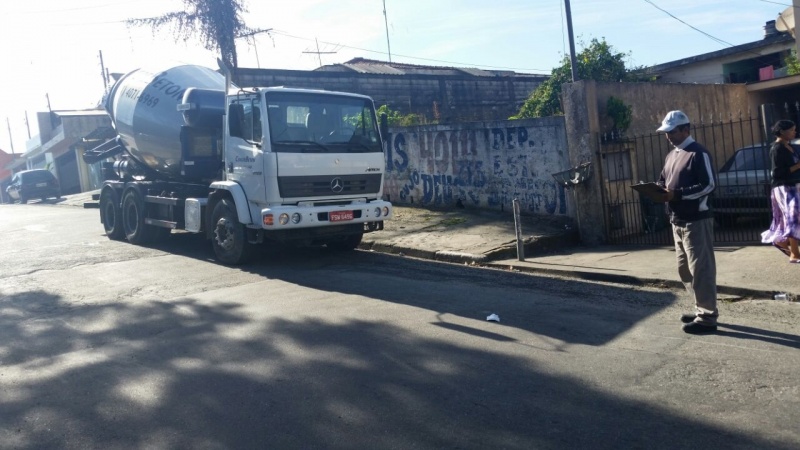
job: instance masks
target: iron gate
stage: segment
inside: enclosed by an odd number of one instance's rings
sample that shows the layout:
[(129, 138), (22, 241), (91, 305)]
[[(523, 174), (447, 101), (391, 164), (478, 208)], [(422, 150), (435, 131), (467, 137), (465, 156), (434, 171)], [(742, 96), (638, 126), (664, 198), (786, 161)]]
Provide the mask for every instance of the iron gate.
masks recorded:
[[(760, 243), (760, 233), (768, 228), (771, 220), (770, 193), (770, 169), (769, 148), (772, 138), (761, 123), (774, 123), (773, 119), (762, 121), (761, 116), (778, 116), (770, 111), (766, 114), (763, 105), (760, 116), (695, 123), (692, 124), (692, 137), (708, 149), (717, 172), (716, 189), (710, 200), (714, 211), (715, 227), (715, 242), (721, 244)], [(673, 245), (672, 232), (663, 204), (653, 203), (630, 188), (631, 184), (658, 180), (666, 154), (673, 149), (663, 134), (654, 133), (626, 138), (602, 136), (599, 145), (600, 170), (608, 242), (615, 244)], [(780, 116), (796, 118), (797, 108), (792, 115), (787, 108)]]

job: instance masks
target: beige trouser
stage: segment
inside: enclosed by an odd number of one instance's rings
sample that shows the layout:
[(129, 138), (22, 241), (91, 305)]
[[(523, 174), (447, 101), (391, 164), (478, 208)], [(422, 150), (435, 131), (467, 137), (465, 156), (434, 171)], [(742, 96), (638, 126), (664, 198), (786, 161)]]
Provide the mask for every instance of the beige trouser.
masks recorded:
[(716, 284), (716, 266), (713, 245), (713, 230), (714, 220), (710, 218), (687, 223), (683, 226), (672, 224), (679, 275), (687, 290), (694, 299), (697, 317), (694, 321), (712, 325), (716, 325), (718, 314)]

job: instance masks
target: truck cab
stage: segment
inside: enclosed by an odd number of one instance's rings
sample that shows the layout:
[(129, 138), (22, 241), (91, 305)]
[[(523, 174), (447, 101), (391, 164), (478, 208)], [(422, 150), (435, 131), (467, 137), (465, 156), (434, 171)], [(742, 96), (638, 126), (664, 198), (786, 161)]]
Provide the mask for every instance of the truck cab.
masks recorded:
[[(360, 243), (363, 233), (383, 229), (383, 221), (391, 217), (391, 203), (382, 200), (385, 163), (380, 131), (373, 103), (369, 97), (346, 93), (277, 87), (238, 91), (228, 94), (224, 134), (223, 177), (210, 185), (213, 191), (206, 206), (213, 213), (208, 217), (207, 231), (218, 254), (224, 254), (226, 248), (238, 251), (236, 227), (243, 227), (245, 245), (266, 240), (303, 244), (319, 244), (338, 249), (354, 248)], [(215, 217), (213, 212), (220, 197), (214, 193), (229, 197), (234, 204), (236, 224), (232, 223), (233, 211), (219, 210)]]

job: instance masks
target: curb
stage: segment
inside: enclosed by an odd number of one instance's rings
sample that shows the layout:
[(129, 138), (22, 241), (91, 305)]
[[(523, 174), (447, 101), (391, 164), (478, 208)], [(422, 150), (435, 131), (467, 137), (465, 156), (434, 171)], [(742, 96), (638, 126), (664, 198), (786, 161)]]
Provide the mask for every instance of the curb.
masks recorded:
[[(553, 275), (583, 280), (599, 282), (607, 282), (637, 286), (655, 286), (677, 290), (686, 289), (681, 281), (673, 280), (566, 269), (553, 269), (494, 262), (499, 259), (510, 259), (516, 257), (516, 246), (506, 247), (490, 251), (485, 254), (475, 254), (453, 251), (442, 251), (424, 250), (378, 242), (364, 241), (359, 247), (360, 249), (415, 258), (485, 267), (500, 270)], [(725, 301), (737, 301), (749, 298), (768, 299), (773, 299), (778, 292), (732, 286), (717, 285), (717, 293), (726, 297), (719, 299)], [(561, 249), (564, 245), (564, 235), (542, 236), (525, 244), (525, 251), (543, 253), (547, 250), (552, 250), (554, 244), (558, 244)], [(790, 302), (800, 302), (800, 294), (794, 293), (787, 293)]]
[[(663, 279), (611, 274), (606, 273), (564, 269), (552, 269), (523, 266), (518, 266), (511, 264), (488, 263), (484, 266), (502, 270), (512, 270), (530, 273), (540, 273), (563, 276), (591, 281), (598, 281), (639, 286), (656, 286), (673, 289), (682, 290), (686, 288), (681, 281)], [(717, 290), (718, 294), (732, 297), (724, 299), (734, 301), (749, 298), (772, 299), (779, 291), (769, 291), (732, 286), (718, 285)], [(792, 302), (800, 299), (799, 294), (789, 293)]]

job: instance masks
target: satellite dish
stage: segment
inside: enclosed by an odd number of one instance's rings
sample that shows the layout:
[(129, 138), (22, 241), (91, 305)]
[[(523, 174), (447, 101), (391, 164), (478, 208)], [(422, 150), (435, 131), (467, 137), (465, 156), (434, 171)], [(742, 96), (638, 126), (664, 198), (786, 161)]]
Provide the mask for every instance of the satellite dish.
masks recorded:
[(783, 32), (789, 32), (794, 36), (795, 23), (794, 12), (794, 7), (790, 6), (778, 15), (775, 25), (777, 30)]

